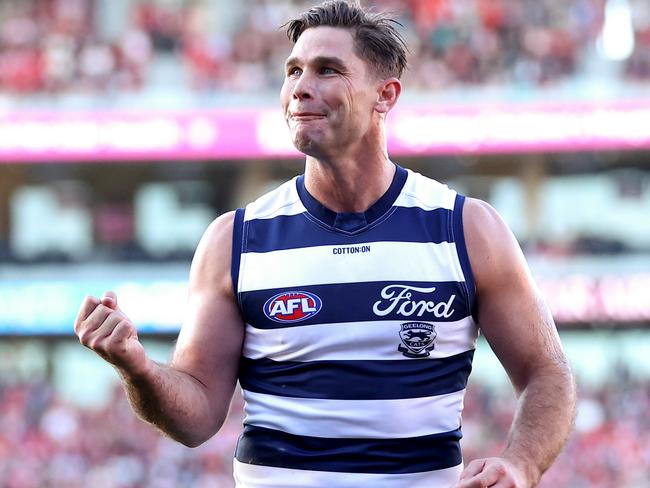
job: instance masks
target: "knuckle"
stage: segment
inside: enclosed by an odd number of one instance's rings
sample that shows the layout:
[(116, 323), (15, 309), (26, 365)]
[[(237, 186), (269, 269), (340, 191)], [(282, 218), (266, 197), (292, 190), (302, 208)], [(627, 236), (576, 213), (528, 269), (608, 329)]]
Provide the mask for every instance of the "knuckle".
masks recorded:
[(130, 322), (123, 318), (122, 318), (118, 321), (117, 321), (109, 338), (112, 343), (119, 343), (123, 342), (131, 326)]
[(116, 331), (122, 332), (126, 332), (130, 329), (131, 325), (130, 322), (123, 317), (120, 317), (120, 319), (115, 328)]
[(78, 335), (87, 335), (93, 328), (93, 323), (89, 320), (87, 319), (80, 322), (78, 328)]
[(80, 332), (79, 337), (79, 339), (82, 344), (90, 348), (90, 344), (94, 341), (92, 341), (92, 330), (90, 329), (84, 329)]
[(77, 335), (81, 344), (85, 346), (88, 346), (88, 338), (87, 340), (88, 332), (86, 331), (80, 331)]
[(101, 340), (97, 339), (94, 339), (91, 343), (91, 349), (96, 352), (101, 354), (106, 352), (105, 342)]
[(119, 336), (117, 326), (112, 332), (106, 339), (108, 349), (113, 349), (117, 347), (122, 341), (121, 337)]

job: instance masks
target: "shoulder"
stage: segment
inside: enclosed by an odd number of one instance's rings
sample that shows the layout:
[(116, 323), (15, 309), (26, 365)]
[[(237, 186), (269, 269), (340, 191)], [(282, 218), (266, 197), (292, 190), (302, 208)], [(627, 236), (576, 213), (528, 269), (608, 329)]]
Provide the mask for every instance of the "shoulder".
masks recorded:
[(229, 211), (216, 218), (207, 228), (199, 244), (199, 248), (206, 248), (205, 251), (212, 249), (221, 249), (225, 243), (230, 242), (232, 238), (236, 211)]
[(484, 201), (474, 198), (466, 197), (463, 212), (463, 218), (466, 235), (475, 239), (480, 239), (484, 243), (494, 237), (504, 234), (511, 234), (510, 230), (497, 211), (491, 205)]
[(503, 219), (493, 207), (484, 201), (472, 198), (466, 198), (463, 210), (463, 224), (465, 241), (473, 273), (475, 278), (477, 289), (511, 279), (516, 275), (528, 271), (523, 254), (515, 237)]
[(190, 286), (199, 286), (218, 283), (220, 289), (230, 294), (232, 289), (230, 278), (230, 271), (232, 255), (232, 245), (235, 216), (235, 211), (231, 211), (221, 215), (210, 224), (204, 233), (197, 247), (192, 263), (190, 274)]

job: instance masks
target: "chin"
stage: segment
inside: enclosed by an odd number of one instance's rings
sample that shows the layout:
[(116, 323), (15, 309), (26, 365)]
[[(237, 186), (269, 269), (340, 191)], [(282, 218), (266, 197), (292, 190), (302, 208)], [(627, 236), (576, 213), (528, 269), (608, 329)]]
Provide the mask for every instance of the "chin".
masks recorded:
[(293, 139), (293, 143), (297, 150), (309, 156), (316, 157), (322, 154), (322, 151), (320, 150), (321, 146), (315, 139), (308, 137), (299, 135), (295, 135)]

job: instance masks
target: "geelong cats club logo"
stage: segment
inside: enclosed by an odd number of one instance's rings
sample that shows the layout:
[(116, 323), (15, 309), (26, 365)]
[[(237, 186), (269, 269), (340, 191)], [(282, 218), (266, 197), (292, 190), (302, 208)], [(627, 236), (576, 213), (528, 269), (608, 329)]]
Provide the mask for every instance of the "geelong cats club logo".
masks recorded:
[(433, 324), (421, 322), (406, 322), (401, 325), (400, 338), (403, 344), (399, 344), (397, 349), (407, 357), (412, 358), (419, 358), (430, 356), (430, 351), (434, 349), (434, 343), (437, 333)]
[(293, 291), (291, 292), (283, 292), (272, 297), (265, 302), (263, 309), (266, 316), (271, 320), (281, 323), (289, 323), (302, 321), (314, 316), (322, 309), (322, 300), (316, 295), (312, 293), (303, 291)]

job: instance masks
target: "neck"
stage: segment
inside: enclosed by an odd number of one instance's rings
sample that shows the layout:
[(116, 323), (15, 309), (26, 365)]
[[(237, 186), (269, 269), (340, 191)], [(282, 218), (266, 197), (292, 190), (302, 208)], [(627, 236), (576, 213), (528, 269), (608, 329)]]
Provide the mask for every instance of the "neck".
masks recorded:
[(326, 207), (335, 212), (364, 212), (374, 204), (389, 188), (395, 174), (395, 165), (387, 158), (371, 164), (367, 161), (349, 160), (343, 160), (323, 162), (307, 156), (305, 175), (305, 185), (308, 192), (317, 200)]
[(353, 153), (349, 152), (343, 155), (333, 155), (329, 157), (306, 156), (305, 185), (308, 192), (317, 200), (326, 207), (335, 212), (364, 212), (374, 204), (389, 188), (396, 170), (395, 165), (388, 159), (385, 143), (363, 144), (364, 148)]

